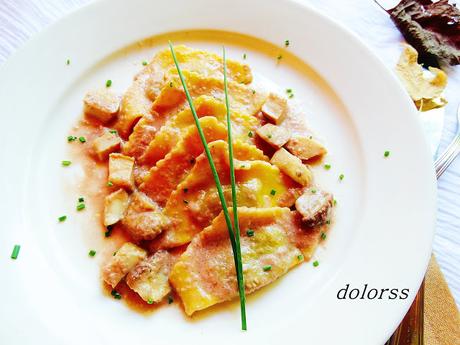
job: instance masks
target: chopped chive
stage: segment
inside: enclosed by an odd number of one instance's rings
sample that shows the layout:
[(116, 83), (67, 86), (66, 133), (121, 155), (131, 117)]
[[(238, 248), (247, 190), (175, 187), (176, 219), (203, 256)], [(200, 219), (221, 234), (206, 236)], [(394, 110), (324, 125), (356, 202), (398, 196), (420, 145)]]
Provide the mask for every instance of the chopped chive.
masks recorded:
[(251, 131), (248, 132), (248, 137), (252, 138), (253, 136), (253, 132)]
[(340, 174), (339, 176), (339, 180), (342, 181), (344, 178), (344, 174)]
[(188, 191), (188, 188), (184, 188), (183, 191), (185, 193), (189, 192)]
[(269, 134), (266, 136), (270, 139), (273, 137), (271, 136), (273, 135)]
[(118, 299), (122, 299), (121, 298), (120, 292), (119, 294), (116, 290), (113, 290), (112, 289), (111, 294), (114, 298), (120, 300)]
[(63, 161), (62, 162), (62, 166), (70, 166), (71, 165), (71, 161), (65, 160)]
[(285, 40), (285, 47), (288, 47), (290, 45), (290, 41), (289, 40)]
[(111, 81), (110, 79), (106, 81), (106, 87), (110, 87), (112, 84), (112, 79)]
[(319, 266), (319, 262), (318, 261), (314, 261), (313, 264), (314, 268), (315, 267)]
[(331, 166), (330, 164), (325, 164), (324, 167), (324, 169), (329, 170), (330, 170)]
[(109, 130), (110, 133), (117, 135), (118, 133), (118, 131), (114, 129)]
[(149, 63), (148, 62), (144, 60), (143, 62), (142, 60), (142, 65), (145, 66)]
[(263, 267), (263, 271), (266, 272), (271, 270), (272, 268), (272, 266), (271, 265), (267, 265)]
[(168, 304), (172, 304), (173, 303), (173, 299), (172, 295), (168, 295)]
[(249, 237), (253, 237), (254, 235), (254, 230), (249, 229), (249, 230), (246, 231), (247, 236)]
[(235, 227), (235, 231), (233, 231), (232, 222), (228, 210), (227, 205), (220, 180), (208, 145), (205, 137), (189, 91), (186, 84), (171, 42), (168, 42), (174, 62), (195, 122), (199, 136), (203, 146), (217, 189), (228, 231), (233, 253), (239, 293), (240, 299), (242, 329), (247, 330), (245, 308), (245, 293), (243, 279), (243, 274), (241, 258), (241, 250), (239, 240), (239, 227), (236, 198), (236, 190), (234, 181), (233, 158), (233, 147), (231, 138), (230, 111), (228, 98), (227, 77), (225, 50), (223, 47), (223, 65), (224, 85), (225, 101), (227, 113), (227, 127), (229, 152), (230, 172), (232, 187), (233, 212)]
[(11, 260), (12, 259), (16, 260), (19, 254), (20, 248), (22, 246), (18, 245), (15, 245), (12, 252), (11, 256)]
[(65, 215), (61, 216), (58, 218), (59, 223), (60, 222), (64, 222), (67, 218), (67, 216)]
[(66, 61), (66, 65), (70, 65), (70, 59), (67, 59)]
[(256, 94), (256, 90), (252, 89), (252, 94)]
[(287, 90), (286, 88), (286, 93), (289, 94), (293, 92), (293, 90), (289, 88)]
[(86, 142), (86, 138), (82, 136), (81, 136), (78, 138), (81, 143), (85, 143)]
[(117, 251), (114, 251), (112, 255), (115, 256), (117, 253)]
[(170, 82), (169, 85), (170, 88), (174, 87), (173, 86), (173, 82)]
[(75, 136), (68, 136), (67, 138), (68, 142), (71, 142), (76, 140), (78, 138)]
[(114, 184), (110, 181), (108, 181), (107, 184), (108, 187), (112, 187), (113, 185)]
[(324, 240), (325, 240), (327, 236), (325, 232), (322, 232), (321, 235), (321, 239)]
[(243, 55), (243, 59), (246, 59), (247, 58), (247, 54), (245, 52)]
[(310, 140), (313, 139), (313, 136), (310, 135), (309, 138)]
[(326, 223), (327, 224), (329, 225), (331, 222), (330, 220), (327, 220)]
[(277, 60), (279, 61), (283, 58), (282, 54), (280, 54), (277, 56)]
[(305, 257), (301, 254), (297, 256), (297, 259), (300, 261), (302, 261), (304, 258)]
[(333, 199), (333, 205), (336, 206), (337, 204), (337, 200), (335, 199)]
[(148, 299), (147, 303), (149, 304), (153, 304), (154, 303), (153, 299)]
[(388, 157), (390, 155), (390, 151), (385, 151), (384, 153), (384, 157)]
[(313, 194), (314, 194), (318, 191), (316, 189), (312, 189), (311, 192)]
[(83, 203), (79, 203), (78, 205), (77, 203), (76, 209), (77, 211), (81, 211), (81, 210), (85, 209), (85, 204)]
[(270, 192), (270, 193), (273, 197), (276, 193), (276, 190), (274, 189), (273, 188)]
[(78, 202), (82, 203), (83, 201), (84, 203), (84, 197), (79, 197), (78, 200)]
[(96, 255), (96, 251), (94, 250), (90, 250), (88, 254), (90, 257), (94, 257)]

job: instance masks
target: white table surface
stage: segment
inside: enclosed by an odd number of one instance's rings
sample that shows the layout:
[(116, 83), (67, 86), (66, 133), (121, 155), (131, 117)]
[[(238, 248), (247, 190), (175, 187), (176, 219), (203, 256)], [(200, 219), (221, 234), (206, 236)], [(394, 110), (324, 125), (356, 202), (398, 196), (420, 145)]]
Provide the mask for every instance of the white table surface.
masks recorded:
[[(343, 24), (354, 32), (377, 54), (390, 70), (394, 70), (394, 66), (401, 50), (401, 36), (387, 15), (371, 0), (298, 0), (312, 5)], [(458, 306), (460, 305), (460, 158), (451, 165), (438, 182), (438, 217), (436, 233), (433, 250), (450, 287)], [(92, 0), (0, 0), (0, 64), (4, 62), (15, 50), (19, 48), (32, 36), (68, 13), (90, 2)], [(442, 152), (454, 136), (456, 129), (455, 109), (460, 99), (460, 67), (456, 67), (448, 71), (449, 83), (446, 93), (447, 98), (450, 102), (446, 108), (446, 112), (439, 151)], [(277, 6), (276, 1), (267, 1), (267, 6)], [(382, 0), (382, 4), (390, 0)]]

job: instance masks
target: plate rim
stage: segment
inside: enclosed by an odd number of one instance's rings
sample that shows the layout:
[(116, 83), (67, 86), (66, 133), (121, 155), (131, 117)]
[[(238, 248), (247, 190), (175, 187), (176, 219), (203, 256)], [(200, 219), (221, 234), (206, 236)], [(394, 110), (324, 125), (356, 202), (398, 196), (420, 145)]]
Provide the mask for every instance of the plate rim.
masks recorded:
[[(33, 43), (46, 38), (49, 32), (55, 30), (63, 22), (79, 13), (90, 11), (97, 6), (106, 6), (110, 0), (99, 0), (92, 3), (88, 3), (76, 10), (68, 13), (54, 23), (35, 35), (12, 54), (0, 67), (0, 77), (6, 72), (18, 57), (29, 49)], [(313, 6), (296, 0), (282, 0), (277, 2), (278, 6), (294, 4), (304, 10), (306, 9), (315, 15), (320, 17), (330, 25), (334, 26), (339, 30), (343, 31), (365, 50), (368, 52), (368, 57), (372, 58), (382, 67), (388, 72), (390, 72), (390, 69), (386, 66), (380, 60), (355, 33), (343, 25), (314, 8)], [(412, 121), (418, 129), (419, 133), (423, 133), (421, 125), (413, 113), (407, 116), (412, 117)], [(399, 85), (399, 92), (404, 93), (401, 85), (394, 74), (388, 73), (388, 76)], [(426, 138), (422, 135), (426, 144), (424, 148), (424, 156), (431, 158)], [(431, 252), (431, 250), (425, 254), (425, 261), (423, 267), (423, 272), (426, 270)], [(431, 234), (430, 247), (431, 249), (435, 227), (435, 217), (434, 219)], [(433, 169), (432, 174), (432, 187), (436, 186), (436, 182)], [(418, 275), (419, 286), (423, 278), (424, 273)], [(407, 311), (411, 303), (412, 299), (407, 301), (405, 310)], [(433, 188), (434, 192), (431, 198), (436, 199), (436, 188)], [(406, 94), (407, 104), (411, 102)], [(275, 3), (275, 1), (270, 2)]]

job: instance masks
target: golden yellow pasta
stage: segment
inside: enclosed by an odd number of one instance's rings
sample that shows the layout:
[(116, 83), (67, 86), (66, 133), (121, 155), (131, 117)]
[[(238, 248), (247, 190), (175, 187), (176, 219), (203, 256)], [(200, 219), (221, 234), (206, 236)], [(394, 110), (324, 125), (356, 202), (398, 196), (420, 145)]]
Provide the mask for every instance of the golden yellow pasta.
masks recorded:
[[(204, 150), (196, 128), (193, 124), (186, 131), (172, 151), (161, 160), (153, 167), (145, 178), (143, 183), (139, 188), (161, 205), (165, 204), (171, 193), (192, 168), (195, 163), (195, 160)], [(218, 122), (215, 117), (202, 117), (200, 121), (205, 136), (208, 142), (221, 139), (225, 139), (227, 134), (226, 127)]]
[[(89, 143), (87, 173), (91, 180), (102, 179), (96, 186), (104, 204), (96, 213), (111, 248), (100, 252), (107, 253), (101, 276), (115, 298), (130, 299), (143, 307), (179, 297), (187, 315), (238, 297), (234, 257), (218, 191), (203, 144), (209, 148), (229, 212), (232, 217), (232, 190), (222, 58), (214, 53), (178, 45), (175, 49), (206, 143), (201, 141), (197, 125), (169, 50), (162, 50), (136, 75), (132, 84), (122, 96), (104, 90), (91, 92), (84, 99), (85, 119), (84, 126)], [(312, 164), (328, 153), (325, 146), (314, 138), (301, 118), (292, 111), (289, 100), (267, 88), (252, 85), (252, 72), (246, 64), (228, 60), (228, 93), (236, 195), (241, 233), (242, 260), (245, 289), (248, 294), (278, 279), (293, 267), (310, 258), (330, 227), (333, 205), (333, 195), (316, 187), (313, 173), (305, 161)]]
[[(257, 92), (251, 88), (245, 85), (233, 82), (228, 82), (228, 88), (231, 112), (236, 112), (240, 114), (253, 115), (260, 111), (267, 97), (266, 92)], [(180, 81), (177, 76), (172, 76), (163, 87), (153, 103), (152, 108), (159, 113), (164, 114), (171, 114), (184, 107), (187, 101)], [(209, 95), (221, 101), (225, 100), (224, 99), (223, 79), (205, 76), (193, 72), (183, 71), (187, 86), (193, 99), (203, 95)]]
[[(170, 281), (182, 300), (186, 313), (190, 315), (199, 310), (207, 308), (215, 304), (235, 298), (238, 294), (232, 251), (223, 214), (220, 214), (211, 225), (196, 236), (174, 266), (170, 275)], [(303, 261), (302, 253), (296, 246), (290, 235), (295, 232), (295, 228), (289, 232), (289, 228), (298, 226), (293, 220), (292, 213), (288, 208), (252, 208), (240, 207), (239, 212), (240, 227), (242, 231), (241, 246), (245, 287), (246, 292), (250, 293), (268, 284), (287, 272), (291, 268)]]
[[(189, 108), (186, 109), (172, 116), (157, 133), (146, 149), (140, 160), (141, 164), (153, 165), (159, 160), (163, 158), (174, 146), (177, 140), (188, 126), (194, 125), (193, 117)], [(194, 104), (198, 117), (211, 116), (215, 117), (218, 121), (224, 124), (226, 120), (226, 109), (224, 104), (216, 99), (206, 95), (202, 95), (195, 99)], [(253, 137), (247, 134), (255, 130), (260, 123), (260, 121), (257, 117), (249, 115), (242, 115), (234, 112), (231, 114), (232, 122), (232, 130), (235, 140), (239, 140), (249, 142), (254, 142)]]

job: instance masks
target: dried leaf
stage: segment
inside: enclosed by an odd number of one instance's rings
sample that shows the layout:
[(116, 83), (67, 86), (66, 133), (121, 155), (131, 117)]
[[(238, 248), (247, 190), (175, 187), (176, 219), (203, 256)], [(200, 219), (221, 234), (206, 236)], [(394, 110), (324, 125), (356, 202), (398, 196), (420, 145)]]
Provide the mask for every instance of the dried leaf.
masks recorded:
[(419, 62), (429, 66), (438, 66), (443, 63), (454, 65), (460, 64), (460, 10), (453, 4), (449, 4), (448, 0), (442, 0), (435, 2), (431, 0), (403, 0), (395, 7), (387, 11), (390, 14), (391, 18), (403, 35), (407, 42), (413, 46), (419, 53)]
[(404, 45), (405, 47), (401, 55), (396, 68), (397, 73), (407, 90), (410, 96), (420, 110), (424, 111), (443, 106), (448, 102), (442, 97), (443, 91), (447, 84), (447, 75), (441, 70), (437, 68), (431, 67), (427, 70), (417, 63), (418, 53), (414, 48), (408, 45)]

